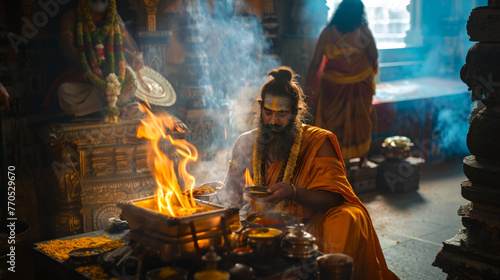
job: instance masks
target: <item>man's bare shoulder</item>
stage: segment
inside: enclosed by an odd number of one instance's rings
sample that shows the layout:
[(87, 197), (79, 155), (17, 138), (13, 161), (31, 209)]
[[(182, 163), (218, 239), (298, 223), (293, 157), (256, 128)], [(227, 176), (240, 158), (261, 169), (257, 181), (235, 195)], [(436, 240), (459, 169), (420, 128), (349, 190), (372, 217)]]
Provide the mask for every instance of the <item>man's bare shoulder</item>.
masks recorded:
[(244, 141), (248, 142), (249, 141), (253, 142), (255, 138), (256, 129), (254, 129), (243, 133), (239, 136), (237, 140)]
[(255, 129), (243, 133), (239, 136), (238, 137), (235, 142), (234, 147), (239, 149), (247, 147), (253, 147), (254, 142), (255, 138)]
[(233, 147), (232, 154), (232, 162), (235, 163), (240, 164), (240, 166), (247, 166), (252, 163), (247, 160), (251, 160), (253, 151), (255, 135), (255, 130), (251, 130), (242, 134), (237, 138)]

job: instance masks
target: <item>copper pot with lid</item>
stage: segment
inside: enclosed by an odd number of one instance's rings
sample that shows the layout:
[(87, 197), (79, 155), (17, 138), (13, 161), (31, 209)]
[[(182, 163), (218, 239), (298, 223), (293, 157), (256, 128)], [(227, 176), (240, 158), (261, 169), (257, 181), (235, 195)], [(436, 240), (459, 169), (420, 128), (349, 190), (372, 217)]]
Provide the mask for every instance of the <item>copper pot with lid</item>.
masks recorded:
[(315, 257), (318, 249), (317, 245), (315, 244), (316, 238), (309, 233), (304, 230), (305, 226), (301, 223), (293, 227), (287, 227), (288, 233), (282, 238), (281, 245), (282, 255), (287, 257), (294, 258), (303, 259), (313, 257)]

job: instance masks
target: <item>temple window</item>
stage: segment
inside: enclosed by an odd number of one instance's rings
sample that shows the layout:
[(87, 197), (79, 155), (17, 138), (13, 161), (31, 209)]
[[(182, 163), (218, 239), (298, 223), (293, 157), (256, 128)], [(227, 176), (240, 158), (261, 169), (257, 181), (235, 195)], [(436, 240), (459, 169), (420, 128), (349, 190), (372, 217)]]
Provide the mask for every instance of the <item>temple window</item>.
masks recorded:
[[(411, 16), (407, 6), (410, 4), (410, 0), (393, 0), (389, 1), (369, 0), (364, 0), (366, 15), (370, 30), (372, 31), (379, 49), (399, 48), (403, 48), (406, 46), (405, 39), (407, 31), (410, 29), (410, 22)], [(342, 0), (327, 0), (327, 6), (330, 8), (328, 17), (330, 20), (336, 7)]]
[[(363, 0), (368, 23), (376, 42), (379, 53), (379, 81), (383, 82), (403, 79), (433, 76), (457, 78), (467, 51), (473, 44), (468, 39), (465, 27), (471, 10), (476, 7), (487, 5), (487, 0), (454, 1), (440, 0), (390, 0), (386, 1), (374, 0)], [(337, 6), (343, 0), (327, 0), (326, 4), (329, 9), (329, 20), (334, 12)]]

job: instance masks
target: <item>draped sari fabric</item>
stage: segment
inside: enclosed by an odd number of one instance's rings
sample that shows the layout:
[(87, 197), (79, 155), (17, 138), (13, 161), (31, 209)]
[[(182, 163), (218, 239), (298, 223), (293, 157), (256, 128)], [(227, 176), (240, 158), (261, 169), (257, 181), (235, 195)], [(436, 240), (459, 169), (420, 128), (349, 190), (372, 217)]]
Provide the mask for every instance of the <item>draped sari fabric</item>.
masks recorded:
[(314, 125), (334, 132), (338, 138), (344, 160), (347, 161), (352, 158), (360, 157), (366, 155), (370, 147), (372, 131), (372, 97), (375, 92), (375, 84), (374, 79), (376, 72), (374, 59), (377, 55), (372, 35), (366, 26), (361, 26), (355, 31), (341, 35), (333, 25), (329, 30), (335, 43), (328, 42), (323, 45), (323, 52), (327, 60), (323, 70), (317, 91), (317, 101)]
[[(346, 178), (345, 167), (340, 152), (340, 147), (334, 134), (328, 131), (313, 126), (303, 125), (303, 137), (300, 151), (292, 182), (299, 188), (328, 191), (341, 194), (344, 198), (344, 203), (325, 212), (315, 213), (310, 209), (293, 201), (287, 201), (285, 210), (290, 214), (309, 221), (306, 225), (307, 231), (315, 236), (320, 251), (324, 253), (342, 253), (351, 256), (354, 260), (354, 268), (353, 279), (398, 279), (387, 267), (379, 241), (373, 226), (368, 212), (362, 203), (355, 194)], [(268, 187), (276, 183), (283, 162), (275, 161), (265, 175), (265, 182)], [(316, 155), (319, 149), (325, 141), (330, 141), (340, 158), (328, 157), (317, 157)]]

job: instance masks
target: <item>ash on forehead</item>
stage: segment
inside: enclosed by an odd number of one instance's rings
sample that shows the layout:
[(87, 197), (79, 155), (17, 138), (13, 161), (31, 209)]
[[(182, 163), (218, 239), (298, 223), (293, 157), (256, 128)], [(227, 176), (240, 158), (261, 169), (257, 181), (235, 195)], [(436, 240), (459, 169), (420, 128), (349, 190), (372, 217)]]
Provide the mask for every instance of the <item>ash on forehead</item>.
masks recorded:
[(272, 94), (268, 94), (265, 96), (264, 103), (264, 107), (270, 110), (277, 111), (289, 111), (292, 105), (290, 99), (286, 97), (280, 96), (276, 96)]

